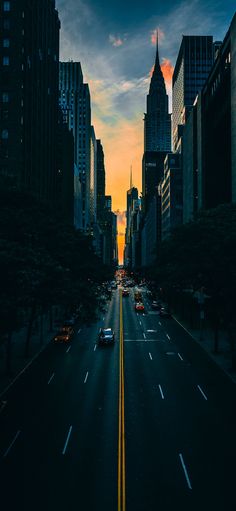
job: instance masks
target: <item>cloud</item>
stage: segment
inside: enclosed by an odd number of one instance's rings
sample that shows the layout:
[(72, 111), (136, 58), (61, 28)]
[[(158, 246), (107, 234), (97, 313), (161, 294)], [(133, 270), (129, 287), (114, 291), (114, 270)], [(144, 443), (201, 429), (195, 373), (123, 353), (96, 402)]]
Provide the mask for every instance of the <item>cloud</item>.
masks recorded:
[(158, 27), (152, 31), (151, 34), (151, 41), (152, 45), (156, 46), (157, 42), (157, 33), (158, 35), (158, 43), (162, 42), (164, 40), (165, 36), (164, 32)]
[(125, 39), (123, 39), (120, 37), (119, 36), (117, 37), (111, 34), (109, 36), (109, 42), (113, 45), (111, 46), (118, 47), (119, 47), (123, 45), (125, 41)]

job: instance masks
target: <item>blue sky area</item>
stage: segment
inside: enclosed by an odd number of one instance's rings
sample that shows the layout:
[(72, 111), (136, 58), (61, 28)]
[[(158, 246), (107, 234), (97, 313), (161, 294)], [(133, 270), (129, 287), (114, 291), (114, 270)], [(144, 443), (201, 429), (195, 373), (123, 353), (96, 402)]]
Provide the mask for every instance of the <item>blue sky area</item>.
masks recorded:
[[(141, 160), (143, 148), (143, 117), (150, 80), (150, 72), (155, 58), (155, 43), (154, 32), (158, 27), (160, 35), (159, 53), (161, 62), (166, 65), (166, 79), (167, 91), (170, 97), (170, 112), (171, 110), (171, 76), (181, 42), (182, 35), (213, 35), (215, 40), (223, 40), (235, 10), (235, 0), (185, 0), (181, 2), (144, 0), (88, 0), (55, 0), (61, 22), (61, 60), (72, 60), (81, 62), (85, 81), (89, 83), (91, 93), (93, 120), (97, 138), (101, 138), (104, 146), (108, 171), (107, 174), (108, 194), (114, 184), (114, 176), (118, 179), (125, 172), (124, 180), (118, 182), (118, 186), (127, 189), (129, 181), (129, 168), (132, 163), (135, 181), (140, 189), (141, 179)], [(125, 206), (125, 195), (119, 203), (118, 193), (114, 193), (114, 208), (121, 208)], [(128, 141), (129, 154), (123, 150)]]

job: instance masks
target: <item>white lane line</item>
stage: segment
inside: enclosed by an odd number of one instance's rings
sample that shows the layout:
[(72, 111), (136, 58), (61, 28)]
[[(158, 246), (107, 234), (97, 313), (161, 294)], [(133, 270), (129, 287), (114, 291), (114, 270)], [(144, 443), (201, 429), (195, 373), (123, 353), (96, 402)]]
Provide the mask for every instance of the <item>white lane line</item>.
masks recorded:
[(206, 395), (201, 388), (200, 385), (197, 385), (198, 388), (205, 400), (209, 400), (208, 399)]
[(164, 399), (164, 396), (161, 385), (159, 383), (159, 388), (162, 399)]
[(95, 352), (97, 348), (97, 345), (95, 343), (94, 350)]
[(70, 350), (71, 348), (71, 347), (70, 345), (66, 351), (67, 354)]
[(166, 333), (166, 337), (170, 340), (170, 336), (167, 334)]
[(18, 437), (20, 433), (20, 430), (18, 430), (16, 434), (11, 443), (5, 452), (3, 456), (4, 457), (6, 457), (14, 444)]
[(139, 322), (142, 327), (141, 319)]
[(66, 441), (62, 452), (63, 456), (65, 454), (67, 447), (70, 437), (72, 430), (72, 426), (70, 426), (69, 431), (67, 435)]
[(182, 362), (183, 360), (183, 359), (181, 355), (179, 354), (181, 353), (178, 353), (178, 357), (179, 357)]
[(54, 372), (49, 379), (48, 382), (48, 386), (54, 377), (55, 375), (55, 374)]
[(85, 378), (84, 383), (86, 383), (88, 378), (88, 374), (89, 374), (87, 371)]
[(149, 356), (152, 361), (152, 356), (150, 352), (149, 351)]
[(179, 453), (179, 456), (182, 466), (185, 476), (187, 483), (189, 489), (192, 489), (191, 483), (189, 478), (188, 474), (184, 461), (183, 457), (181, 453)]
[(150, 333), (155, 333), (158, 331), (156, 330), (148, 329), (147, 332)]
[(105, 318), (104, 316), (102, 320), (103, 320), (104, 322)]
[(159, 324), (161, 327), (162, 324), (159, 320)]
[(81, 331), (81, 327), (78, 331), (78, 335)]
[(146, 341), (146, 336), (144, 332), (143, 335), (143, 336)]

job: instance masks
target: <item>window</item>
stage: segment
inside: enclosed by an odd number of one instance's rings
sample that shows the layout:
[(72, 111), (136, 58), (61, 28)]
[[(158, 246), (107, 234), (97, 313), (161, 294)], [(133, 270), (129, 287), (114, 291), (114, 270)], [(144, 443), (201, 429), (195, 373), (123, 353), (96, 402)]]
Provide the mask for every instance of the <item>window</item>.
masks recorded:
[(8, 139), (8, 131), (9, 130), (5, 129), (3, 130), (2, 131), (1, 138), (4, 140)]
[(5, 48), (9, 48), (10, 44), (10, 40), (7, 38), (5, 39), (3, 39), (3, 47)]
[(2, 95), (2, 102), (4, 103), (8, 103), (9, 101), (9, 94), (6, 92), (5, 91)]
[(10, 11), (10, 1), (4, 1), (3, 4), (3, 10), (6, 12)]
[(8, 56), (4, 56), (3, 59), (3, 64), (4, 66), (8, 66), (9, 64), (9, 57)]

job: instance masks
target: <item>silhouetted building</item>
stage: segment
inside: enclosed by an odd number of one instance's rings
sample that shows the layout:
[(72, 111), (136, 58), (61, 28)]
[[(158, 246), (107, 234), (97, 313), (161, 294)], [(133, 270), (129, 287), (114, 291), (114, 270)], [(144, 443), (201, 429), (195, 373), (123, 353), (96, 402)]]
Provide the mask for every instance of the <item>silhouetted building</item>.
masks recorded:
[(200, 209), (209, 209), (224, 203), (236, 202), (236, 76), (236, 14), (222, 43), (218, 43), (217, 55), (210, 73), (206, 82), (194, 105), (193, 109), (188, 119), (184, 130), (183, 143), (183, 216), (184, 222), (191, 220)]
[(56, 202), (57, 210), (59, 210), (64, 221), (74, 226), (74, 139), (72, 131), (69, 131), (67, 124), (63, 122), (63, 118), (62, 113), (59, 115), (57, 145), (57, 165), (58, 173), (56, 197)]
[(156, 58), (153, 72), (150, 84), (149, 93), (147, 96), (147, 112), (144, 117), (144, 151), (171, 151), (171, 118), (168, 112), (168, 96), (166, 93), (165, 83), (159, 60), (158, 45), (158, 38), (157, 36)]
[(57, 166), (58, 98), (59, 35), (60, 24), (54, 0), (18, 0), (16, 1), (0, 1), (0, 79), (0, 173), (8, 176), (12, 176), (17, 186), (29, 190), (40, 198), (55, 202), (56, 196), (58, 171)]
[(148, 210), (143, 220), (141, 231), (141, 263), (142, 267), (146, 267), (152, 265), (156, 260), (158, 252), (159, 245), (161, 241), (161, 200), (159, 190), (159, 185), (156, 189), (154, 194), (150, 202)]
[(183, 219), (183, 193), (182, 178), (181, 159), (181, 155), (177, 153), (171, 153), (166, 156), (164, 164), (164, 176), (160, 184), (161, 198), (161, 240), (168, 238), (174, 228), (182, 223)]
[(101, 143), (101, 140), (97, 140), (97, 215), (98, 221), (102, 219), (103, 211), (104, 213), (105, 201), (105, 171), (104, 156), (103, 147)]
[(189, 113), (197, 95), (202, 88), (208, 76), (212, 66), (214, 58), (213, 45), (213, 40), (212, 36), (183, 36), (174, 71), (172, 82), (173, 97), (172, 102), (172, 143), (174, 152), (178, 151), (178, 144), (183, 132), (183, 126), (186, 122)]
[(132, 178), (130, 184), (130, 188), (127, 192), (126, 218), (126, 222), (125, 243), (125, 266), (129, 267), (132, 263), (132, 239), (133, 223), (132, 225), (133, 219), (133, 213), (136, 207), (137, 207), (138, 197), (138, 190), (137, 188), (132, 186)]
[(148, 151), (143, 154), (142, 169), (142, 205), (143, 213), (146, 214), (146, 213), (154, 195), (155, 195), (158, 185), (163, 176), (164, 172), (164, 162), (167, 152), (163, 151), (158, 152), (156, 151)]
[(91, 135), (90, 142), (91, 146), (90, 163), (90, 225), (91, 227), (96, 223), (97, 219), (97, 143), (94, 128), (92, 125), (91, 130)]
[(199, 208), (211, 208), (223, 203), (228, 203), (236, 201), (236, 16), (235, 14), (230, 27), (218, 52), (218, 56), (215, 61), (213, 67), (206, 83), (202, 91), (201, 100), (202, 134), (202, 166), (200, 170), (199, 181)]
[(83, 77), (80, 62), (60, 62), (60, 105), (69, 128), (73, 133), (75, 142), (74, 146), (75, 150), (74, 155), (76, 168), (75, 171), (75, 183), (74, 187), (75, 193), (75, 228), (81, 228), (85, 231), (89, 229), (90, 221), (90, 163), (91, 149), (90, 145), (91, 127), (91, 110), (89, 89), (88, 85), (83, 83)]

